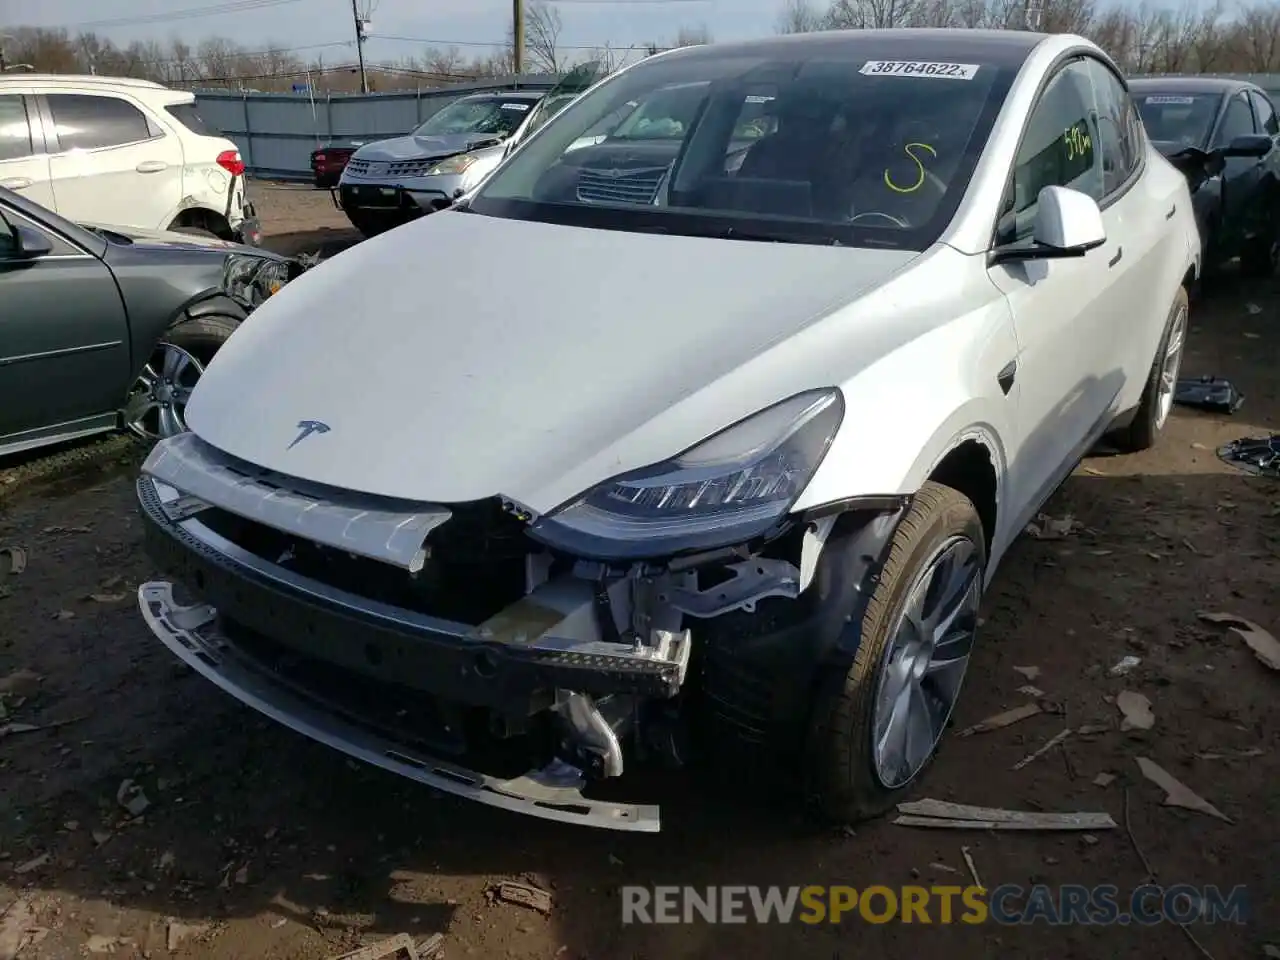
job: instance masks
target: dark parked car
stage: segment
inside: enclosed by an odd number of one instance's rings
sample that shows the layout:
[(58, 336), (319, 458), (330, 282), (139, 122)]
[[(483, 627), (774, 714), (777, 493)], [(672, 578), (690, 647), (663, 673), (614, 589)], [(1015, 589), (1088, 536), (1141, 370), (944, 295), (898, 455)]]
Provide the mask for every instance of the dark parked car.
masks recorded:
[(1130, 90), (1153, 144), (1189, 176), (1195, 209), (1202, 237), (1206, 270), (1212, 270), (1237, 257), (1247, 275), (1266, 276), (1275, 272), (1280, 252), (1280, 124), (1275, 105), (1265, 91), (1250, 82), (1204, 77), (1166, 77), (1131, 80)]
[(123, 427), (146, 439), (182, 433), (186, 400), (209, 359), (258, 304), (303, 269), (298, 263), (263, 250), (221, 240), (176, 233), (77, 224), (0, 187), (0, 456)]
[(331, 141), (311, 153), (311, 165), (315, 186), (319, 188), (331, 188), (337, 186), (342, 172), (351, 156), (366, 141)]

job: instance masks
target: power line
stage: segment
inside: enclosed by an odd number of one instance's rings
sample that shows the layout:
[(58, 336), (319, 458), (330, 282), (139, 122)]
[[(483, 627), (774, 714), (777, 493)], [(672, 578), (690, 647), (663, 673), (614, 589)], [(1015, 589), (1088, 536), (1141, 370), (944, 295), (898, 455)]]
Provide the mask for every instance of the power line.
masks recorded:
[[(508, 40), (494, 40), (486, 41), (472, 40), (468, 41), (378, 34), (370, 35), (369, 39), (398, 42), (416, 43), (437, 47), (481, 47), (490, 48), (507, 46)], [(617, 46), (610, 43), (569, 45), (556, 43), (556, 49), (561, 50), (573, 50), (586, 51), (601, 50), (607, 48), (618, 51), (647, 49), (647, 44), (635, 44), (624, 46)]]
[[(344, 41), (332, 41), (286, 48), (269, 48), (261, 50), (228, 52), (216, 54), (217, 59), (233, 60), (275, 55), (282, 55), (317, 49), (339, 47), (350, 47), (354, 41), (346, 40)], [(138, 61), (139, 66), (162, 65), (188, 63), (202, 58), (198, 45), (192, 55), (184, 58), (166, 58)]]
[(271, 8), (302, 1), (300, 0), (234, 0), (203, 7), (188, 8), (161, 13), (74, 23), (65, 25), (78, 30), (161, 23), (232, 13), (239, 13)]

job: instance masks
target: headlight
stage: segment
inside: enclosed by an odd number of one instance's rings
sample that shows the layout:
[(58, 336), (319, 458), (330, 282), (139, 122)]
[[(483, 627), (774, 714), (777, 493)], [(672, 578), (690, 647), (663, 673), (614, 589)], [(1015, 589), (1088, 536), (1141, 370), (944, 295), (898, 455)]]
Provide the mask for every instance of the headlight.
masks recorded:
[(274, 259), (251, 254), (233, 253), (228, 256), (224, 267), (223, 288), (228, 296), (245, 306), (251, 308), (258, 306), (288, 282), (295, 271), (291, 267), (290, 261)]
[(473, 154), (464, 153), (450, 157), (434, 165), (427, 170), (425, 175), (429, 176), (438, 175), (455, 175), (463, 173), (473, 165), (479, 159)]
[(611, 479), (536, 521), (529, 533), (550, 546), (583, 556), (601, 559), (633, 559), (662, 556), (689, 550), (702, 550), (742, 543), (766, 532), (786, 515), (815, 473), (841, 424), (844, 412), (843, 396), (834, 388), (801, 393), (741, 421), (667, 461)]

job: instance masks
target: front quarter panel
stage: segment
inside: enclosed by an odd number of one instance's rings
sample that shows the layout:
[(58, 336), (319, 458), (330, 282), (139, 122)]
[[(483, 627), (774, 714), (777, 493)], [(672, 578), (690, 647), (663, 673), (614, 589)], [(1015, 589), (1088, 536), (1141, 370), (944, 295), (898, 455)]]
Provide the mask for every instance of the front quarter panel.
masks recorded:
[(996, 470), (998, 500), (1015, 436), (1016, 378), (1006, 396), (999, 376), (1018, 355), (1008, 303), (988, 278), (984, 257), (967, 256), (945, 247), (935, 255), (922, 257), (920, 263), (851, 309), (894, 316), (905, 328), (918, 327), (922, 332), (839, 385), (845, 399), (845, 419), (821, 466), (795, 506), (800, 511), (856, 497), (915, 493), (950, 450), (969, 438), (985, 445)]

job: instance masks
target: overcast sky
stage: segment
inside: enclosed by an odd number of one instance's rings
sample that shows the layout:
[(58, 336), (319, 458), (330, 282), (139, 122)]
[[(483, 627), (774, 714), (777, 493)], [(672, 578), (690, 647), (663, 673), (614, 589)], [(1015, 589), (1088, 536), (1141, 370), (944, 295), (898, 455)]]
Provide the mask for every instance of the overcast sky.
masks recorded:
[[(123, 45), (134, 39), (167, 39), (176, 35), (192, 45), (210, 35), (225, 36), (253, 50), (277, 43), (308, 59), (321, 54), (329, 63), (354, 57), (353, 45), (341, 46), (354, 38), (351, 0), (0, 0), (0, 22), (94, 31)], [(564, 26), (560, 41), (566, 47), (622, 47), (672, 38), (680, 28), (706, 26), (717, 40), (738, 39), (772, 33), (784, 0), (560, 0), (556, 4)], [(511, 0), (356, 0), (364, 10), (372, 7), (368, 57), (377, 62), (420, 53), (424, 43), (376, 38), (380, 35), (424, 39), (438, 46), (458, 45), (461, 50), (482, 53), (484, 45), (502, 41), (511, 17)]]

